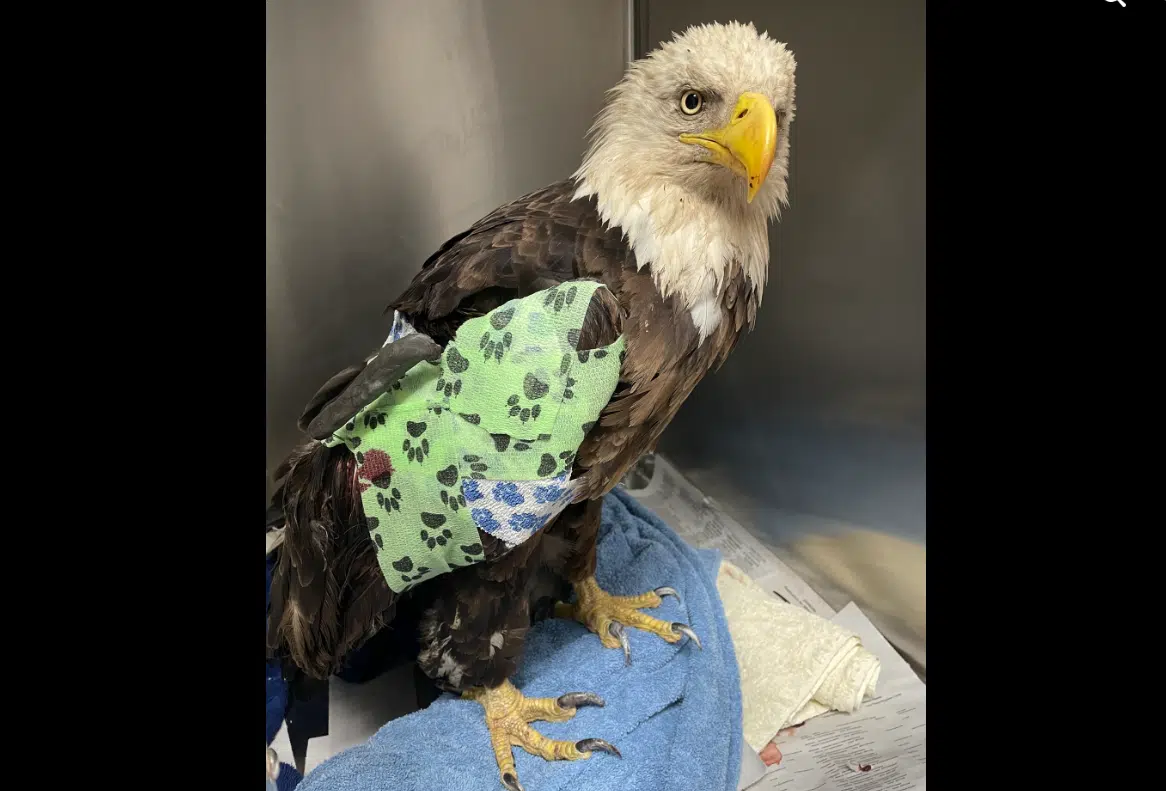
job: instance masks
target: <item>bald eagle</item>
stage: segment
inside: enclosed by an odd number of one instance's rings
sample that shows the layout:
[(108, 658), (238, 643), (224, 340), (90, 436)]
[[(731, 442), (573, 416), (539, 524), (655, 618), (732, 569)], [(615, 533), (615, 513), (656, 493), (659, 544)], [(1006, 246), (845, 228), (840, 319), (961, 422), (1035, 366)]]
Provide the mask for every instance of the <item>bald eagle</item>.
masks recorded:
[[(384, 626), (401, 627), (405, 611), (415, 613), (419, 667), (441, 687), (481, 702), (504, 786), (521, 790), (511, 750), (514, 745), (550, 760), (576, 760), (597, 750), (618, 754), (616, 747), (596, 739), (560, 743), (542, 737), (528, 723), (571, 718), (578, 707), (603, 703), (589, 692), (528, 700), (509, 682), (521, 661), (523, 642), (548, 575), (574, 589), (574, 603), (557, 603), (553, 615), (576, 619), (598, 635), (604, 646), (628, 652), (625, 627), (646, 630), (669, 642), (698, 638), (687, 625), (658, 620), (644, 613), (674, 591), (665, 586), (632, 598), (609, 595), (594, 580), (601, 499), (657, 440), (700, 379), (723, 363), (745, 331), (752, 329), (766, 286), (769, 260), (768, 225), (786, 204), (791, 122), (794, 116), (795, 59), (786, 47), (750, 25), (733, 23), (693, 26), (630, 66), (597, 115), (582, 164), (573, 175), (500, 207), (439, 247), (389, 309), (415, 330), (408, 343), (394, 343), (329, 380), (305, 410), (299, 425), (312, 438), (280, 465), (269, 527), (282, 530), (269, 619), (269, 650), (309, 676), (324, 679), (341, 667), (346, 656)], [(519, 298), (577, 279), (598, 281), (578, 341), (578, 350), (600, 348), (622, 337), (625, 351), (614, 392), (569, 463), (574, 500), (528, 540), (513, 546), (484, 529), (478, 534), (483, 560), (428, 580), (405, 592), (391, 590), (379, 564), (362, 504), (357, 462), (350, 448), (321, 441), (419, 361), (435, 358), (465, 323)]]

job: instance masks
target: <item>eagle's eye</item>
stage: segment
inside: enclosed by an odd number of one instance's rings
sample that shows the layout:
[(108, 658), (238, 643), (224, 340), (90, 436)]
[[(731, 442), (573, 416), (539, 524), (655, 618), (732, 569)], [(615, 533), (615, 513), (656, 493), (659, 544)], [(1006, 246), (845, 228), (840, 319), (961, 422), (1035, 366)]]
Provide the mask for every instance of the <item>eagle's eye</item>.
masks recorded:
[(703, 98), (700, 92), (693, 90), (688, 90), (683, 93), (680, 100), (680, 108), (685, 115), (694, 115), (700, 112), (703, 106)]

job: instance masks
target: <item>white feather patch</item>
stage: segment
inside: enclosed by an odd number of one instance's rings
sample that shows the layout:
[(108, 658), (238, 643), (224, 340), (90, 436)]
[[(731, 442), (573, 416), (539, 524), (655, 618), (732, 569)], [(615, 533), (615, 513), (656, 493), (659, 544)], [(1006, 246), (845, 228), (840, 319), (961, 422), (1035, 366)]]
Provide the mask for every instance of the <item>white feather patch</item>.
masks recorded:
[[(582, 178), (575, 195), (576, 199), (596, 195), (599, 214), (608, 225), (622, 229), (636, 257), (637, 268), (649, 267), (656, 286), (663, 297), (676, 295), (689, 311), (701, 342), (715, 331), (722, 319), (720, 301), (725, 274), (733, 260), (739, 262), (745, 275), (752, 280), (759, 299), (767, 279), (769, 256), (768, 225), (764, 215), (738, 215), (732, 212), (719, 212), (692, 199), (685, 206), (680, 193), (651, 188), (635, 200), (616, 180), (608, 180), (608, 189), (600, 190), (587, 178)], [(661, 227), (653, 217), (664, 213), (671, 221), (667, 227)]]
[(712, 334), (717, 328), (722, 320), (723, 314), (715, 293), (700, 298), (694, 306), (689, 310), (695, 327), (701, 340)]

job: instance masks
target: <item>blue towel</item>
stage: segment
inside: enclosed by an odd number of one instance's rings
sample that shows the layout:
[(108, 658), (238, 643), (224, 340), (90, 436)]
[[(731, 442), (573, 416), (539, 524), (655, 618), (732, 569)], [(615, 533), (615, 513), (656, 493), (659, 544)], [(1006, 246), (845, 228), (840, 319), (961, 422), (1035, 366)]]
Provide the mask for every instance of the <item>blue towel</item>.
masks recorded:
[[(742, 746), (742, 704), (736, 660), (715, 581), (720, 554), (692, 549), (658, 518), (621, 490), (605, 498), (598, 550), (597, 580), (610, 593), (633, 596), (666, 584), (681, 593), (683, 606), (670, 596), (654, 613), (660, 618), (689, 623), (702, 640), (703, 652), (688, 640), (673, 645), (642, 631), (627, 629), (634, 663), (626, 668), (621, 650), (603, 648), (597, 637), (577, 622), (555, 619), (540, 622), (529, 632), (522, 669), (513, 682), (528, 697), (551, 697), (573, 691), (591, 691), (606, 699), (606, 708), (582, 707), (570, 722), (532, 724), (547, 738), (575, 740), (590, 737), (606, 739), (621, 749), (623, 759), (596, 751), (588, 760), (549, 762), (514, 748), (518, 777), (528, 791), (583, 789), (590, 791), (669, 791), (688, 789), (736, 791)], [(446, 695), (426, 709), (387, 723), (366, 743), (336, 755), (308, 774), (297, 791), (430, 791), (497, 791), (501, 787), (480, 704)]]

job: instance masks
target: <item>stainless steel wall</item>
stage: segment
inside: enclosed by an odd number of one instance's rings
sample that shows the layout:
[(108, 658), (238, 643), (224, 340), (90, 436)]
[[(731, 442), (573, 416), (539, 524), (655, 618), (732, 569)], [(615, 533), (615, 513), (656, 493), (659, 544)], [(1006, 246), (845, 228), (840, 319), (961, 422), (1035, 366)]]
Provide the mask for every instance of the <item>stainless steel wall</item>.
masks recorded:
[(267, 216), (267, 473), (298, 440), (294, 420), (309, 397), (329, 376), (379, 347), (389, 328), (381, 310), (400, 292), (428, 255), (442, 242), (502, 202), (571, 174), (582, 158), (586, 133), (607, 89), (617, 82), (626, 64), (627, 10), (623, 0), (272, 0), (267, 3)]
[(854, 598), (900, 644), (924, 665), (926, 495), (925, 18), (925, 0), (647, 0), (647, 42), (650, 47), (695, 22), (746, 20), (788, 44), (797, 59), (797, 116), (792, 128), (791, 206), (771, 232), (770, 281), (755, 332), (741, 344), (720, 372), (701, 383), (665, 435), (659, 449), (738, 520), (761, 532), (827, 596), (841, 603)]

